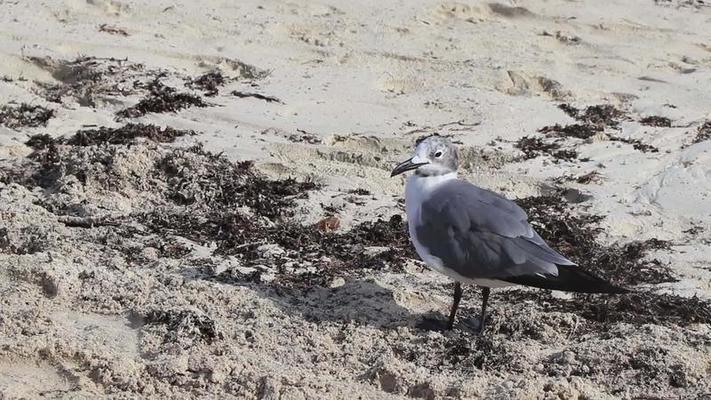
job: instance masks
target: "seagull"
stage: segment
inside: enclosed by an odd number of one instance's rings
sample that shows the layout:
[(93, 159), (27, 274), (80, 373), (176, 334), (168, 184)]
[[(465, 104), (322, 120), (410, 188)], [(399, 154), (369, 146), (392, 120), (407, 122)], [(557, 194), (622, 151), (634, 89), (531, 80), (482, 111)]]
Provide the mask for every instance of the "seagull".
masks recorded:
[(414, 156), (398, 165), (392, 170), (391, 177), (413, 170), (415, 171), (406, 181), (405, 200), (409, 234), (417, 253), (429, 268), (454, 279), (454, 297), (446, 329), (453, 329), (456, 312), (463, 293), (461, 283), (478, 285), (484, 291), (478, 330), (483, 331), (486, 308), (491, 289), (513, 285), (521, 285), (554, 290), (585, 293), (624, 293), (629, 292), (583, 270), (574, 263), (548, 246), (527, 220), (527, 214), (514, 202), (496, 193), (476, 186), (457, 177), (458, 154), (456, 146), (447, 138), (435, 134), (419, 141), (416, 146)]

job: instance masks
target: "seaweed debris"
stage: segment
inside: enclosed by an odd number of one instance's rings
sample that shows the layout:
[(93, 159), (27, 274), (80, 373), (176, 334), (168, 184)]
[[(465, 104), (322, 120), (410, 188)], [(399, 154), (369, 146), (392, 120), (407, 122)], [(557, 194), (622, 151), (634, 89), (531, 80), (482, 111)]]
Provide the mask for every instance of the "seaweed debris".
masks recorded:
[[(557, 124), (540, 128), (538, 132), (543, 134), (547, 137), (565, 138), (570, 137), (587, 140), (608, 127), (617, 127), (620, 120), (624, 117), (624, 113), (611, 105), (599, 105), (589, 106), (584, 111), (565, 103), (558, 105), (560, 109), (570, 116), (578, 121), (578, 123), (566, 125)], [(552, 155), (555, 159), (572, 160), (578, 157), (577, 151), (571, 149), (565, 150), (560, 150), (560, 143), (545, 141), (541, 138), (527, 136), (520, 139), (514, 146), (524, 151), (524, 158), (529, 159), (537, 157), (544, 153)]]
[(600, 173), (596, 171), (591, 171), (591, 172), (579, 176), (574, 180), (578, 183), (581, 184), (598, 183), (602, 181), (602, 177)]
[(174, 88), (167, 86), (161, 82), (159, 76), (145, 86), (150, 93), (135, 105), (119, 111), (115, 115), (124, 118), (134, 118), (143, 116), (150, 113), (157, 113), (174, 112), (191, 107), (208, 107), (208, 103), (204, 102), (201, 97), (188, 93), (179, 92)]
[[(366, 269), (399, 268), (405, 260), (417, 257), (407, 237), (405, 224), (399, 214), (385, 220), (364, 222), (354, 227), (346, 234), (320, 230), (317, 224), (305, 225), (293, 220), (296, 201), (307, 196), (308, 192), (320, 188), (315, 182), (290, 179), (270, 180), (253, 171), (250, 162), (234, 163), (197, 146), (186, 150), (174, 149), (156, 162), (153, 174), (157, 178), (167, 182), (166, 197), (181, 207), (170, 211), (158, 209), (135, 217), (154, 234), (180, 236), (201, 243), (215, 243), (217, 247), (215, 254), (220, 256), (237, 255), (246, 267), (256, 268), (254, 275), (246, 275), (233, 269), (224, 272), (214, 279), (229, 281), (242, 280), (259, 281), (262, 271), (261, 266), (268, 264), (276, 282), (283, 286), (309, 287), (315, 285), (327, 285), (334, 277), (349, 275)], [(279, 248), (274, 254), (265, 254), (264, 246)]]
[(227, 80), (223, 74), (218, 70), (214, 71), (208, 72), (194, 79), (188, 79), (185, 84), (185, 86), (192, 89), (196, 89), (204, 91), (204, 95), (208, 97), (213, 97), (219, 93), (219, 88), (226, 84)]
[(124, 145), (134, 143), (137, 138), (145, 138), (158, 143), (170, 143), (175, 141), (177, 137), (188, 136), (194, 136), (197, 132), (190, 130), (181, 130), (170, 127), (163, 128), (150, 124), (139, 124), (129, 123), (121, 127), (113, 128), (101, 127), (97, 129), (81, 130), (77, 132), (72, 136), (61, 142), (64, 144), (79, 146), (87, 146), (107, 144)]
[(115, 128), (102, 127), (95, 129), (91, 129), (79, 130), (73, 135), (67, 138), (61, 137), (56, 139), (46, 134), (32, 135), (25, 144), (37, 151), (46, 149), (53, 145), (89, 146), (110, 144), (115, 145), (124, 145), (135, 143), (137, 138), (145, 138), (152, 141), (160, 143), (170, 143), (175, 141), (178, 137), (190, 135), (196, 135), (196, 132), (191, 130), (181, 130), (170, 127), (163, 128), (150, 124), (137, 124), (129, 123), (121, 127)]
[(697, 133), (692, 143), (694, 144), (702, 142), (711, 139), (711, 121), (707, 121), (699, 127), (697, 131)]
[(23, 103), (19, 105), (3, 105), (0, 109), (0, 124), (12, 129), (16, 129), (22, 127), (35, 127), (46, 126), (48, 120), (52, 118), (55, 112), (42, 106)]
[(585, 269), (619, 285), (633, 285), (641, 283), (659, 283), (676, 281), (669, 270), (657, 260), (643, 260), (648, 250), (668, 248), (669, 243), (655, 239), (633, 242), (623, 245), (603, 246), (595, 240), (601, 229), (595, 224), (604, 218), (594, 215), (577, 216), (572, 214), (566, 203), (559, 196), (539, 196), (520, 199), (516, 202), (528, 213), (530, 221), (540, 235), (553, 247)]
[(356, 188), (358, 189), (354, 189), (348, 190), (348, 192), (347, 193), (360, 196), (364, 196), (371, 195), (371, 192), (366, 189), (360, 188)]
[(611, 296), (604, 296), (585, 294), (575, 294), (570, 300), (555, 299), (549, 291), (509, 291), (506, 296), (509, 301), (517, 303), (533, 300), (544, 312), (558, 312), (573, 313), (594, 324), (609, 324), (620, 322), (637, 325), (654, 324), (669, 326), (686, 326), (699, 323), (711, 323), (711, 302), (705, 301), (697, 297), (688, 298), (669, 294), (659, 294), (647, 291), (639, 291), (623, 295)]
[[(538, 131), (550, 137), (570, 137), (587, 140), (599, 133), (604, 132), (606, 128), (617, 128), (620, 122), (625, 116), (624, 112), (611, 105), (600, 105), (590, 106), (582, 111), (568, 104), (562, 104), (558, 107), (580, 123), (563, 126), (559, 124), (549, 126), (544, 126)], [(660, 149), (636, 139), (623, 138), (615, 135), (608, 135), (609, 140), (632, 144), (634, 149), (646, 153), (656, 153)], [(646, 117), (641, 122), (648, 125), (657, 124), (656, 126), (671, 126), (671, 121), (662, 117)]]
[(592, 125), (601, 129), (608, 126), (611, 127), (617, 127), (621, 119), (625, 116), (624, 112), (608, 104), (588, 106), (584, 111), (582, 111), (568, 104), (560, 104), (558, 107), (571, 117), (587, 125)]
[(581, 139), (589, 139), (600, 131), (598, 129), (595, 125), (581, 124), (574, 124), (563, 126), (558, 124), (551, 126), (545, 126), (538, 131), (549, 136), (566, 137), (573, 137)]
[(242, 92), (236, 90), (232, 92), (232, 95), (241, 98), (254, 98), (258, 99), (263, 100), (269, 103), (276, 102), (274, 103), (284, 104), (283, 101), (276, 97), (250, 92)]
[(39, 58), (30, 58), (34, 63), (51, 72), (54, 78), (61, 82), (57, 84), (41, 84), (44, 96), (49, 102), (61, 103), (63, 97), (68, 96), (75, 98), (82, 106), (96, 107), (98, 97), (117, 95), (124, 96), (135, 93), (134, 82), (156, 73), (155, 71), (146, 71), (144, 65), (129, 62), (125, 60), (110, 58), (82, 57), (72, 60), (55, 60), (49, 57)]
[(29, 137), (25, 144), (30, 147), (37, 151), (38, 150), (44, 150), (49, 148), (49, 147), (57, 144), (57, 140), (52, 137), (51, 135), (47, 134), (37, 134)]
[(315, 182), (309, 181), (299, 182), (293, 179), (269, 180), (253, 171), (251, 162), (233, 163), (220, 154), (215, 154), (205, 150), (200, 144), (184, 150), (177, 149), (170, 152), (157, 161), (153, 175), (168, 182), (168, 197), (179, 205), (199, 205), (206, 210), (224, 210), (239, 206), (249, 207), (253, 213), (268, 218), (281, 217), (288, 214), (296, 199), (305, 197), (307, 192), (319, 188)]
[(289, 135), (287, 138), (290, 142), (297, 143), (319, 144), (324, 143), (322, 139), (316, 135), (301, 129), (297, 129), (297, 133)]
[(672, 122), (669, 118), (660, 116), (648, 116), (641, 119), (640, 123), (647, 126), (660, 127), (671, 127)]
[(542, 138), (525, 136), (515, 142), (514, 147), (520, 149), (524, 154), (523, 158), (527, 160), (535, 158), (543, 154), (548, 154), (556, 159), (563, 160), (572, 160), (577, 158), (578, 154), (576, 151), (567, 149), (568, 150), (560, 150), (560, 145), (556, 142), (545, 142)]
[(115, 35), (118, 35), (126, 37), (129, 36), (128, 32), (124, 29), (119, 27), (106, 24), (101, 24), (99, 27), (99, 31)]
[[(242, 273), (232, 269), (225, 271), (211, 279), (230, 282), (247, 280), (259, 282), (264, 281), (262, 275), (265, 271), (274, 274), (274, 283), (281, 287), (300, 287), (327, 286), (335, 277), (359, 275), (368, 270), (380, 270), (388, 268), (401, 272), (403, 263), (416, 257), (407, 237), (405, 225), (398, 214), (387, 220), (380, 219), (359, 224), (346, 233), (323, 231), (316, 225), (302, 225), (292, 220), (282, 220), (274, 224), (265, 224), (257, 219), (234, 212), (226, 214), (212, 212), (198, 217), (178, 214), (147, 214), (141, 217), (141, 222), (155, 233), (179, 235), (201, 243), (217, 243), (216, 255), (225, 256), (239, 256), (244, 266), (255, 269), (253, 274), (246, 276)], [(279, 250), (274, 254), (268, 254), (263, 248), (275, 247)], [(271, 265), (267, 270), (263, 269), (265, 264)]]
[(195, 341), (201, 341), (209, 344), (225, 337), (219, 329), (215, 321), (207, 315), (193, 310), (179, 309), (169, 309), (167, 310), (152, 310), (146, 313), (143, 321), (148, 325), (165, 325), (167, 333), (164, 337), (165, 342), (174, 343), (178, 343), (188, 340), (190, 344)]

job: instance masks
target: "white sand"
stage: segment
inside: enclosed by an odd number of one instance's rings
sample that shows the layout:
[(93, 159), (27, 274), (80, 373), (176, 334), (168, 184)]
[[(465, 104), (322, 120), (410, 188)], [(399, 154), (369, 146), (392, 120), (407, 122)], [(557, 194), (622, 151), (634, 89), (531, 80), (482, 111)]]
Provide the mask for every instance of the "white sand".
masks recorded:
[[(651, 255), (671, 266), (680, 281), (658, 285), (653, 289), (711, 300), (711, 140), (691, 144), (699, 127), (711, 116), (711, 8), (700, 1), (511, 1), (506, 3), (411, 1), (388, 2), (312, 1), (171, 1), (67, 0), (48, 2), (0, 0), (0, 78), (0, 104), (23, 103), (43, 105), (57, 112), (45, 127), (13, 129), (0, 126), (0, 159), (18, 164), (31, 150), (23, 144), (30, 134), (71, 135), (84, 125), (120, 126), (113, 113), (138, 101), (136, 96), (104, 96), (93, 108), (67, 97), (61, 105), (43, 100), (38, 82), (57, 83), (63, 78), (60, 61), (85, 56), (124, 59), (179, 76), (196, 75), (215, 69), (238, 78), (245, 63), (270, 73), (254, 87), (243, 81), (229, 83), (218, 96), (204, 99), (219, 106), (144, 116), (139, 121), (199, 131), (207, 148), (236, 160), (256, 160), (259, 169), (270, 176), (315, 176), (327, 186), (302, 207), (303, 222), (315, 222), (324, 215), (319, 203), (339, 202), (331, 197), (346, 189), (367, 188), (375, 197), (362, 206), (344, 204), (342, 227), (400, 212), (395, 200), (403, 193), (402, 179), (389, 179), (389, 166), (401, 159), (418, 136), (436, 131), (495, 156), (479, 159), (463, 174), (472, 181), (513, 198), (539, 194), (555, 177), (600, 172), (600, 184), (567, 184), (593, 196), (579, 209), (604, 216), (602, 240), (609, 243), (654, 238), (672, 241), (673, 247)], [(524, 367), (518, 371), (480, 370), (471, 366), (453, 368), (427, 363), (427, 354), (406, 354), (441, 350), (447, 334), (423, 332), (400, 324), (416, 313), (446, 309), (450, 297), (446, 279), (413, 267), (411, 274), (377, 274), (336, 289), (316, 289), (294, 306), (265, 288), (186, 279), (174, 264), (162, 270), (130, 269), (99, 248), (81, 244), (82, 236), (58, 222), (57, 216), (34, 203), (42, 193), (0, 183), (0, 227), (27, 236), (26, 226), (41, 226), (51, 249), (28, 255), (0, 254), (0, 398), (119, 396), (164, 397), (217, 396), (244, 398), (401, 398), (628, 398), (645, 394), (689, 398), (711, 391), (711, 340), (708, 324), (684, 328), (682, 344), (673, 328), (651, 325), (641, 328), (615, 324), (630, 339), (571, 339), (566, 327), (572, 314), (547, 313), (549, 331), (541, 341), (523, 337), (515, 346)], [(646, 153), (602, 135), (585, 144), (570, 138), (584, 161), (554, 163), (548, 156), (510, 163), (519, 153), (513, 142), (545, 126), (575, 122), (556, 106), (564, 102), (577, 107), (610, 103), (626, 111), (628, 117), (613, 134), (654, 145), (660, 152)], [(130, 307), (105, 295), (130, 296), (134, 308), (188, 307), (213, 318), (228, 335), (220, 343), (171, 348), (158, 344), (161, 333), (131, 325)], [(639, 380), (622, 358), (647, 346), (667, 365), (681, 365), (689, 385), (673, 388), (662, 374)], [(550, 363), (551, 356), (577, 359), (569, 365), (595, 364), (598, 358), (622, 365), (623, 373), (610, 370), (560, 376), (549, 375), (536, 365)], [(108, 213), (126, 213), (141, 209), (141, 188), (135, 191), (87, 196), (89, 203)], [(88, 268), (106, 280), (86, 294), (78, 274)], [(284, 104), (231, 96), (230, 90), (261, 93), (281, 99)], [(319, 146), (288, 141), (300, 129), (324, 140)], [(672, 127), (651, 127), (638, 123), (643, 116), (668, 116)], [(524, 303), (507, 309), (503, 295), (493, 301), (500, 312), (531, 312)], [(59, 294), (53, 297), (41, 289), (45, 278), (59, 283)], [(479, 297), (471, 295), (464, 302), (474, 314)], [(239, 313), (252, 309), (258, 316), (245, 323)], [(152, 157), (150, 148), (133, 165)], [(316, 315), (317, 323), (299, 313)]]

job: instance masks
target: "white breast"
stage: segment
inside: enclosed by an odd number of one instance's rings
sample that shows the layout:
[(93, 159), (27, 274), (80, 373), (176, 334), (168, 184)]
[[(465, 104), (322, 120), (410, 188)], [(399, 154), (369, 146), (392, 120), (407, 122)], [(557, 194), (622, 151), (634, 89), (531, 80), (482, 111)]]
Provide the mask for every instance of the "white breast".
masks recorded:
[(415, 227), (421, 224), (421, 206), (441, 184), (451, 179), (456, 179), (456, 172), (443, 175), (422, 177), (414, 174), (408, 178), (406, 185), (405, 200), (408, 223), (409, 234), (417, 253), (426, 264), (434, 270), (452, 277), (450, 274), (455, 272), (444, 268), (443, 264), (440, 258), (434, 256), (428, 252), (426, 247), (421, 244), (417, 238)]

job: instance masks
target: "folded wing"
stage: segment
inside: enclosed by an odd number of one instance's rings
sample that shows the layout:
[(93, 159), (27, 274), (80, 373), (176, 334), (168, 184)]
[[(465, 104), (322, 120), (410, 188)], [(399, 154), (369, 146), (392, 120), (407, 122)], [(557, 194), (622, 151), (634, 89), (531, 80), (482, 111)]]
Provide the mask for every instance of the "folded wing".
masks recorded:
[(470, 278), (495, 278), (538, 273), (555, 275), (557, 271), (555, 264), (574, 264), (546, 245), (527, 221), (527, 215), (518, 205), (488, 190), (482, 189), (461, 180), (453, 180), (443, 184), (422, 204), (421, 213), (416, 230), (418, 240), (429, 249), (431, 254), (441, 259), (446, 267), (453, 269), (462, 276)]
[(475, 186), (463, 180), (453, 180), (443, 184), (422, 205), (420, 217), (415, 229), (419, 242), (428, 248), (431, 254), (441, 259), (445, 267), (455, 270), (459, 275), (472, 279), (497, 279), (519, 284), (559, 290), (587, 292), (618, 292), (622, 290), (580, 269), (572, 262), (549, 247), (528, 222), (526, 213), (515, 203), (495, 193)]

